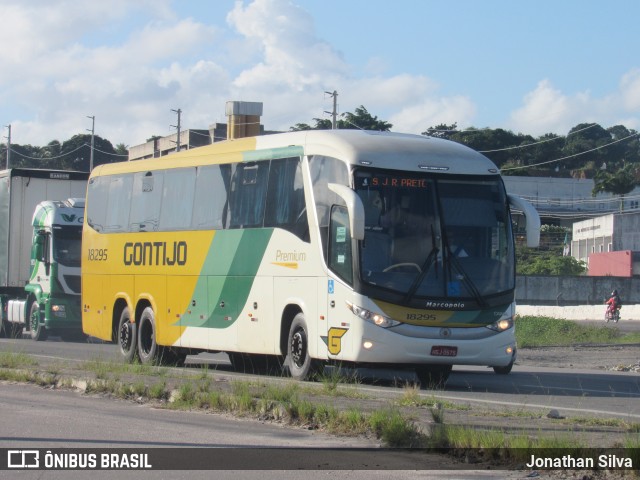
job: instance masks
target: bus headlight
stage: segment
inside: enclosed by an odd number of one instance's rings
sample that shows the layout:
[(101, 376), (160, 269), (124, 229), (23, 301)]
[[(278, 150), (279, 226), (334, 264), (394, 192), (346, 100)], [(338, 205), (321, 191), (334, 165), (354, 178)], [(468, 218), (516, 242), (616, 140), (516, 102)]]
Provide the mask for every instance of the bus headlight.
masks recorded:
[(66, 317), (66, 310), (65, 305), (57, 305), (55, 304), (51, 306), (51, 312), (52, 310), (54, 316), (59, 317)]
[(387, 328), (399, 325), (402, 323), (392, 319), (381, 314), (375, 313), (363, 308), (353, 304), (349, 302), (346, 302), (347, 306), (351, 312), (360, 318), (373, 324), (379, 326), (383, 328)]
[(502, 332), (507, 330), (513, 327), (514, 323), (513, 322), (513, 318), (509, 317), (507, 318), (503, 318), (497, 321), (492, 324), (485, 326), (488, 328), (497, 332)]

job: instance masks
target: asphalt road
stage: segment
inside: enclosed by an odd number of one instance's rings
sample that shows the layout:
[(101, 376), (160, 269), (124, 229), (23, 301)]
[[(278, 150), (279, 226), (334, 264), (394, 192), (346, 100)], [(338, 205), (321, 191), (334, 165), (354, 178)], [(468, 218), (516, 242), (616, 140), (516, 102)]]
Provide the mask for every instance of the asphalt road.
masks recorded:
[[(564, 358), (555, 361), (557, 365), (544, 367), (517, 362), (510, 375), (496, 375), (490, 368), (459, 366), (455, 367), (444, 389), (437, 391), (438, 397), (447, 400), (464, 402), (499, 409), (507, 405), (516, 408), (558, 410), (587, 416), (620, 417), (640, 422), (640, 375), (635, 372), (623, 372), (586, 368), (575, 368), (580, 362), (571, 359), (571, 349), (566, 349)], [(0, 339), (0, 351), (26, 352), (48, 362), (62, 361), (83, 362), (96, 359), (121, 361), (116, 345), (103, 343), (77, 343), (56, 341), (36, 342), (29, 340)], [(384, 397), (398, 394), (406, 384), (415, 379), (411, 371), (360, 370), (361, 384), (357, 387), (373, 395)], [(202, 354), (196, 357), (189, 357), (188, 362), (195, 366), (205, 363), (216, 369), (216, 375), (224, 375), (230, 378), (246, 378), (246, 375), (232, 371), (225, 354)], [(421, 393), (427, 397), (435, 393), (426, 390)]]

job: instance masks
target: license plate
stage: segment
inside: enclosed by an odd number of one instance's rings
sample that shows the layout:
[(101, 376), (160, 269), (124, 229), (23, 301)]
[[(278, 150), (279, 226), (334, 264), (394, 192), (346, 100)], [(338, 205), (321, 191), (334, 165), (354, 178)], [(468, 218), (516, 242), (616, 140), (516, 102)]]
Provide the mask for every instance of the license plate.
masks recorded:
[(457, 347), (447, 346), (432, 346), (431, 351), (431, 355), (434, 356), (448, 356), (452, 357), (457, 355)]

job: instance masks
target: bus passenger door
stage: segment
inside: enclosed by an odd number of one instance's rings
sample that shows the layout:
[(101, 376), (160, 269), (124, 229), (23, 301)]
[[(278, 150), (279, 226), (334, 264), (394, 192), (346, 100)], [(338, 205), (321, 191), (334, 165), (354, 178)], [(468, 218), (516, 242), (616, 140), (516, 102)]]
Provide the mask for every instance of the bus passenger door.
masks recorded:
[(353, 290), (348, 286), (353, 284), (353, 244), (349, 224), (349, 216), (347, 207), (334, 205), (331, 210), (328, 245), (328, 265), (330, 270), (327, 282), (327, 299), (328, 303), (327, 336), (325, 341), (330, 359), (343, 359), (348, 360), (352, 352), (352, 335), (349, 334), (351, 313), (347, 306), (347, 302), (351, 300)]

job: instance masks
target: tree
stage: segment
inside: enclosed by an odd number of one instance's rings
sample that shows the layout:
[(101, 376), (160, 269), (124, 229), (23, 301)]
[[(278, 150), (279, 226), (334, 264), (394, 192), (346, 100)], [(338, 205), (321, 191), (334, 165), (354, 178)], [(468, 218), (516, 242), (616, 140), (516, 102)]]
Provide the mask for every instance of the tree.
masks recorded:
[(315, 126), (311, 126), (305, 123), (299, 123), (292, 127), (290, 127), (290, 131), (296, 131), (319, 130), (327, 130), (332, 129), (332, 123), (329, 119), (324, 119), (314, 118)]
[(115, 148), (115, 152), (121, 157), (126, 156), (128, 157), (128, 146), (123, 143), (118, 143)]
[[(357, 129), (381, 131), (389, 131), (393, 125), (383, 120), (379, 120), (377, 116), (372, 116), (363, 105), (355, 109), (355, 113), (347, 112), (342, 115), (343, 118), (338, 120), (336, 127), (339, 129)], [(326, 119), (314, 118), (315, 125), (311, 126), (305, 123), (298, 123), (290, 128), (290, 131), (319, 130), (327, 130), (332, 129), (332, 120)]]
[(604, 148), (603, 150), (607, 158), (607, 167), (621, 168), (628, 163), (635, 163), (640, 162), (640, 141), (638, 137), (638, 132), (632, 129), (630, 130), (622, 125), (617, 125), (606, 129), (611, 137), (611, 141), (617, 141), (617, 142)]
[(610, 133), (598, 124), (583, 123), (572, 128), (567, 136), (562, 151), (564, 157), (571, 157), (562, 161), (562, 166), (567, 169), (582, 169), (590, 162), (597, 166), (606, 161), (606, 153), (599, 149), (612, 141)]
[(551, 250), (547, 251), (532, 253), (530, 249), (524, 247), (517, 252), (517, 268), (516, 273), (519, 275), (580, 275), (586, 272), (586, 268), (584, 262), (578, 260), (571, 256), (562, 256)]
[(341, 116), (345, 119), (338, 122), (339, 128), (348, 129), (356, 128), (365, 130), (388, 131), (394, 126), (392, 124), (382, 120), (378, 120), (378, 116), (372, 116), (363, 105), (355, 109), (355, 113), (347, 112)]
[(450, 137), (451, 140), (464, 144), (477, 151), (483, 152), (487, 156), (500, 168), (507, 163), (518, 166), (525, 165), (526, 149), (514, 148), (526, 143), (534, 143), (533, 137), (521, 134), (516, 134), (510, 131), (502, 129), (481, 129), (471, 128), (460, 132), (453, 133)]
[(439, 138), (450, 139), (453, 134), (457, 132), (457, 122), (450, 125), (444, 124), (440, 124), (433, 127), (429, 127), (426, 131), (421, 133), (423, 135)]
[(608, 192), (621, 197), (620, 204), (620, 210), (623, 210), (624, 200), (624, 195), (630, 193), (634, 188), (640, 184), (640, 170), (638, 164), (630, 163), (621, 169), (611, 174), (606, 170), (599, 170), (594, 178), (594, 186), (592, 190), (592, 196), (596, 196), (599, 192)]
[[(62, 168), (83, 171), (89, 171), (91, 152), (91, 135), (87, 134), (78, 134), (63, 143), (61, 151), (64, 156), (62, 159)], [(106, 140), (99, 136), (94, 135), (94, 156), (93, 167), (103, 164), (116, 162), (125, 159), (119, 157), (110, 141)]]

